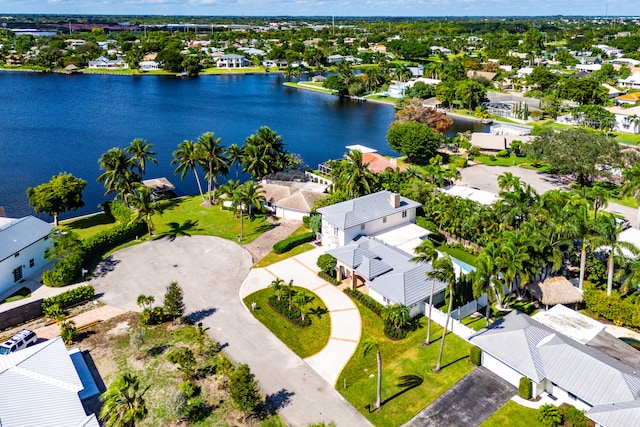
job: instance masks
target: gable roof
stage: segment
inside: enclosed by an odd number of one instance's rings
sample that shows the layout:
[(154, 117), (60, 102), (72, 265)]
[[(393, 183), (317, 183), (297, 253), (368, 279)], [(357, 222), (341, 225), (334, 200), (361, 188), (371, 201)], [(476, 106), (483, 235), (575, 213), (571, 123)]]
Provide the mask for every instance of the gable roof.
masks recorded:
[(400, 202), (398, 207), (394, 208), (390, 202), (391, 197), (394, 193), (387, 191), (382, 191), (325, 207), (317, 210), (323, 215), (323, 219), (343, 230), (353, 227), (387, 216), (414, 208), (420, 207), (420, 203), (414, 201), (400, 196)]
[(468, 339), (472, 343), (517, 371), (539, 383), (546, 378), (590, 405), (596, 405), (634, 400), (640, 398), (640, 375), (633, 369), (597, 350), (582, 344), (550, 328), (521, 312), (514, 311)]
[(78, 394), (84, 387), (61, 339), (58, 337), (23, 350), (0, 357), (0, 390), (11, 390), (11, 392), (0, 393), (0, 415), (3, 426), (58, 427), (95, 427), (99, 426), (94, 414), (87, 416), (80, 401)]
[(586, 413), (587, 417), (588, 417), (599, 425), (608, 427), (623, 426), (629, 426), (636, 425), (640, 417), (640, 401), (634, 400), (635, 401), (621, 402), (595, 406)]
[(41, 239), (49, 234), (53, 228), (53, 226), (33, 216), (29, 216), (18, 219), (8, 218), (0, 218), (0, 241), (2, 241), (2, 245), (0, 245), (0, 262), (20, 251)]
[(310, 212), (313, 208), (315, 200), (326, 195), (318, 191), (313, 191), (295, 186), (272, 183), (261, 183), (266, 201), (276, 206), (304, 212)]

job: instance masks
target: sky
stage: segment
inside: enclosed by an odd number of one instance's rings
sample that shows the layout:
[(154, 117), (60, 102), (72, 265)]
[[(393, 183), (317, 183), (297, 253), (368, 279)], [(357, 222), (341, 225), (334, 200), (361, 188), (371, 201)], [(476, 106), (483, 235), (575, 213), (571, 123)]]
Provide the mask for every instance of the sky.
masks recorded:
[(75, 14), (146, 15), (261, 16), (450, 16), (549, 16), (553, 15), (622, 16), (640, 16), (640, 0), (434, 0), (0, 0), (0, 16), (15, 14)]

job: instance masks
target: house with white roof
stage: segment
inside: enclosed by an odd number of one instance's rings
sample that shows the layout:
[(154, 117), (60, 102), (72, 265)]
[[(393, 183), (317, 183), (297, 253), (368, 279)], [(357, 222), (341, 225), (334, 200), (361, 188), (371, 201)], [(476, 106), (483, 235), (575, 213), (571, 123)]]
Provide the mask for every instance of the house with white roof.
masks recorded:
[(47, 261), (44, 258), (45, 250), (53, 244), (48, 237), (54, 226), (33, 216), (28, 216), (20, 219), (0, 217), (0, 294), (10, 289), (46, 265)]
[(90, 68), (104, 69), (123, 68), (128, 68), (128, 64), (122, 59), (117, 59), (113, 60), (108, 58), (104, 56), (101, 56), (95, 60), (89, 61), (88, 66)]
[(618, 84), (623, 87), (633, 88), (636, 89), (640, 89), (640, 72), (635, 72), (628, 76), (627, 78), (618, 80)]
[(84, 360), (74, 359), (68, 352), (61, 338), (57, 337), (22, 350), (0, 357), (0, 387), (4, 392), (0, 394), (0, 422), (3, 427), (100, 427), (95, 414), (87, 414), (80, 400), (95, 395), (98, 391), (94, 381), (85, 376), (81, 377), (76, 369), (84, 364), (84, 369), (88, 371)]

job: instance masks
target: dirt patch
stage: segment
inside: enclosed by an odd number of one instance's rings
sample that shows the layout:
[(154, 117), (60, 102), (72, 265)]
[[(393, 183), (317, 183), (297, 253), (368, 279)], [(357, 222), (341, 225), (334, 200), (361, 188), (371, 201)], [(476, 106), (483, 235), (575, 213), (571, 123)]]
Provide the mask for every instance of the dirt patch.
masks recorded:
[(270, 229), (262, 234), (253, 241), (242, 246), (252, 255), (254, 263), (260, 260), (271, 251), (274, 244), (290, 235), (294, 231), (302, 225), (301, 221), (290, 219), (282, 219), (277, 221), (273, 220), (270, 220), (273, 225)]

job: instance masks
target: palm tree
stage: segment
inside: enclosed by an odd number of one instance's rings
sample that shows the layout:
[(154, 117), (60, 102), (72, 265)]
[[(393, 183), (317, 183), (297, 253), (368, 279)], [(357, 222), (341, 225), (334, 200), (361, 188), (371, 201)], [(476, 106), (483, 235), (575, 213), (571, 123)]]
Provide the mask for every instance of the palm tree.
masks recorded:
[(623, 177), (625, 180), (625, 182), (621, 188), (621, 194), (624, 196), (631, 196), (635, 198), (638, 203), (638, 227), (640, 227), (640, 164), (634, 164), (631, 168), (623, 171)]
[(253, 178), (259, 180), (271, 173), (284, 169), (286, 166), (286, 153), (282, 141), (282, 137), (268, 127), (263, 126), (254, 134), (246, 138), (246, 143), (242, 149), (241, 163), (243, 166), (243, 171), (249, 172)]
[(132, 159), (123, 148), (114, 147), (102, 155), (98, 161), (100, 169), (105, 171), (96, 180), (103, 183), (106, 190), (106, 194), (115, 194), (117, 199), (126, 200), (128, 196), (132, 191), (136, 182), (141, 182), (141, 177), (132, 170)]
[(145, 139), (137, 138), (130, 143), (132, 144), (124, 150), (131, 156), (133, 161), (138, 169), (140, 176), (143, 176), (146, 169), (146, 162), (149, 161), (155, 164), (159, 164), (155, 156), (157, 152), (151, 151), (152, 144), (148, 143)]
[(134, 427), (137, 421), (143, 420), (147, 414), (147, 408), (145, 403), (144, 396), (148, 388), (139, 392), (139, 380), (134, 374), (126, 373), (118, 377), (100, 397), (103, 404), (100, 414), (100, 418), (104, 423), (104, 427)]
[(253, 181), (249, 181), (240, 186), (238, 193), (238, 201), (240, 205), (241, 227), (240, 241), (243, 237), (243, 227), (244, 207), (248, 207), (249, 215), (251, 215), (251, 207), (254, 206), (261, 210), (263, 205), (262, 204), (265, 200), (264, 191), (261, 185)]
[[(427, 239), (422, 242), (415, 250), (416, 257), (415, 255), (411, 260), (413, 262), (433, 263), (438, 258), (438, 254), (432, 241)], [(431, 319), (432, 314), (433, 300), (436, 277), (431, 276), (432, 281), (429, 302), (429, 307), (427, 325), (427, 333), (425, 341), (426, 346), (430, 345)], [(429, 271), (425, 274), (429, 277)]]
[(142, 219), (146, 222), (148, 230), (149, 237), (151, 237), (153, 228), (152, 216), (161, 211), (159, 202), (153, 200), (151, 189), (139, 183), (134, 191), (128, 199), (130, 206), (135, 210), (130, 223), (134, 223)]
[(447, 255), (439, 258), (433, 262), (433, 270), (427, 274), (431, 277), (448, 284), (449, 294), (449, 301), (446, 319), (442, 336), (437, 363), (434, 369), (435, 372), (439, 372), (441, 367), (441, 362), (449, 321), (451, 315), (454, 293), (454, 286), (456, 278), (452, 262), (449, 256)]
[(298, 307), (301, 313), (301, 319), (304, 323), (306, 313), (310, 303), (314, 300), (314, 296), (310, 295), (304, 291), (300, 291), (295, 294), (292, 300), (294, 304)]
[(491, 311), (491, 302), (494, 301), (500, 307), (503, 295), (503, 287), (499, 282), (497, 277), (499, 268), (496, 262), (500, 254), (500, 247), (494, 242), (489, 242), (482, 250), (476, 261), (476, 272), (473, 285), (473, 290), (474, 298), (478, 298), (487, 293), (486, 318), (487, 325), (489, 324)]
[(410, 318), (410, 312), (408, 308), (400, 303), (396, 303), (391, 305), (387, 305), (382, 308), (381, 315), (384, 321), (392, 323), (396, 331), (405, 326), (409, 322)]
[(359, 150), (351, 150), (348, 154), (346, 159), (341, 162), (335, 185), (338, 189), (343, 191), (351, 198), (355, 198), (372, 193), (375, 177), (368, 169), (368, 163), (363, 163), (362, 154)]
[(235, 165), (235, 170), (236, 180), (239, 176), (239, 164), (241, 163), (242, 151), (238, 145), (234, 143), (228, 146), (225, 152), (229, 165), (230, 166)]
[(225, 154), (225, 147), (220, 144), (221, 138), (216, 138), (214, 132), (206, 132), (198, 138), (197, 147), (197, 156), (200, 164), (206, 171), (206, 178), (208, 182), (208, 199), (209, 205), (213, 205), (213, 195), (212, 190), (217, 192), (218, 186), (218, 175), (226, 175), (230, 169)]
[(381, 398), (382, 376), (382, 365), (380, 349), (378, 342), (371, 338), (368, 338), (362, 341), (362, 353), (364, 358), (371, 352), (375, 350), (376, 351), (377, 367), (377, 395), (376, 400), (375, 409), (379, 409), (381, 406)]
[(194, 141), (184, 140), (182, 143), (178, 144), (178, 150), (173, 152), (173, 160), (171, 161), (171, 165), (177, 164), (177, 167), (174, 172), (174, 175), (180, 174), (181, 181), (189, 170), (193, 171), (198, 187), (199, 191), (204, 203), (206, 201), (202, 189), (197, 170), (198, 158), (197, 145)]
[(274, 291), (274, 293), (276, 296), (278, 301), (282, 300), (281, 299), (284, 283), (283, 279), (277, 278), (270, 283), (269, 287), (273, 287)]
[[(230, 201), (232, 207), (234, 211), (234, 214), (237, 218), (237, 214), (239, 205), (239, 192), (241, 185), (239, 180), (230, 179), (225, 184), (220, 187), (218, 192), (220, 196), (225, 196), (226, 200)], [(224, 204), (221, 203), (221, 210)]]

